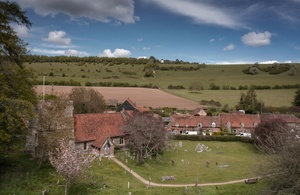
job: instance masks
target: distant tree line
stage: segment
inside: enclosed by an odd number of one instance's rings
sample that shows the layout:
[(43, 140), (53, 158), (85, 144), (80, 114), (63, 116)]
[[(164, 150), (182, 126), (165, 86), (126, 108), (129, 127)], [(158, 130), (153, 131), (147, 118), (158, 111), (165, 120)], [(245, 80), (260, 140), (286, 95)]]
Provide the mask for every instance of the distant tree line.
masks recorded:
[(90, 82), (86, 82), (85, 85), (86, 86), (93, 86), (110, 87), (132, 87), (149, 88), (153, 88), (158, 89), (159, 87), (153, 84), (143, 84), (145, 85), (132, 84), (125, 82), (93, 82), (95, 83)]
[(198, 66), (160, 66), (159, 65), (158, 70), (164, 71), (168, 71), (172, 70), (177, 71), (177, 70), (188, 71), (194, 71), (199, 70), (202, 66), (200, 65), (196, 65)]
[(152, 63), (159, 64), (157, 63), (174, 64), (200, 64), (196, 62), (194, 62), (190, 63), (190, 62), (179, 60), (178, 59), (174, 60), (159, 60), (152, 56), (149, 58), (142, 58), (122, 57), (114, 58), (108, 57), (88, 56), (84, 57), (72, 56), (55, 56), (35, 55), (22, 55), (21, 58), (23, 62), (32, 63), (36, 63), (57, 62), (61, 63), (82, 62), (93, 63), (114, 64), (143, 64)]
[[(81, 83), (77, 81), (75, 81), (71, 79), (72, 80), (66, 81), (45, 81), (44, 85), (45, 84), (46, 85), (50, 85), (65, 86), (81, 86)], [(37, 85), (43, 85), (43, 81), (34, 81), (34, 84)]]
[(266, 67), (262, 67), (257, 63), (243, 70), (243, 73), (248, 74), (255, 75), (259, 73), (260, 71), (262, 72), (266, 72), (272, 75), (280, 74), (283, 73), (287, 72), (288, 74), (292, 76), (295, 75), (296, 71), (296, 66), (293, 64), (286, 64), (288, 63), (281, 64), (275, 63), (270, 66)]

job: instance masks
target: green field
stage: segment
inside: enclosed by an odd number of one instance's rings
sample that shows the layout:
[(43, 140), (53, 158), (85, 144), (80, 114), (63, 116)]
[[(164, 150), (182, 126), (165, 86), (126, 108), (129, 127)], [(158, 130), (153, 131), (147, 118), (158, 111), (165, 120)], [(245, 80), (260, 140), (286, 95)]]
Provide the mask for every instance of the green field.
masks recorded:
[[(291, 85), (300, 84), (300, 66), (298, 63), (296, 66), (298, 70), (294, 76), (290, 76), (286, 73), (275, 75), (271, 75), (265, 72), (261, 72), (256, 75), (248, 75), (241, 72), (250, 65), (208, 65), (197, 70), (192, 71), (174, 70), (165, 71), (161, 70), (155, 70), (155, 77), (143, 77), (144, 73), (144, 65), (122, 64), (109, 65), (79, 62), (77, 63), (50, 63), (37, 63), (25, 64), (27, 67), (35, 70), (38, 80), (42, 81), (42, 75), (48, 75), (45, 80), (50, 81), (68, 81), (72, 80), (80, 82), (82, 86), (87, 82), (95, 83), (100, 82), (115, 82), (141, 85), (150, 84), (157, 85), (160, 89), (179, 96), (199, 102), (202, 100), (213, 100), (218, 101), (223, 105), (227, 104), (231, 107), (237, 104), (241, 93), (241, 90), (222, 90), (224, 86), (234, 87), (238, 89), (239, 86), (261, 85), (260, 86), (266, 85), (272, 87), (276, 85)], [(283, 90), (257, 90), (258, 99), (264, 102), (268, 106), (291, 106), (296, 89), (285, 89)], [(197, 93), (190, 93), (188, 90), (191, 84), (196, 82), (200, 83), (204, 90)], [(183, 65), (169, 64), (159, 64), (160, 67), (172, 67), (180, 66), (195, 67), (200, 65), (187, 64)], [(183, 86), (187, 90), (168, 90), (168, 85), (179, 86)], [(219, 86), (221, 90), (208, 90), (211, 83)], [(259, 66), (266, 67), (271, 65), (261, 65)], [(51, 73), (54, 76), (49, 76)]]
[[(237, 142), (200, 142), (210, 147), (211, 151), (204, 153), (198, 153), (193, 150), (198, 142), (183, 141), (183, 147), (178, 150), (178, 153), (173, 150), (178, 141), (174, 141), (172, 147), (162, 156), (158, 160), (154, 158), (141, 166), (136, 166), (129, 158), (127, 165), (146, 179), (150, 177), (153, 182), (161, 183), (161, 176), (168, 175), (174, 175), (177, 179), (169, 183), (194, 183), (197, 178), (199, 183), (228, 181), (256, 176), (258, 168), (264, 161), (267, 157), (261, 154), (255, 149), (253, 145)], [(36, 161), (32, 160), (21, 152), (11, 152), (6, 156), (1, 156), (0, 161), (1, 174), (0, 175), (0, 194), (41, 194), (42, 190), (46, 189), (50, 189), (50, 194), (63, 194), (64, 189), (63, 184), (63, 179), (48, 165), (42, 165), (40, 168)], [(183, 194), (184, 187), (153, 187), (149, 189), (143, 184), (122, 168), (111, 160), (104, 158), (100, 161), (95, 161), (92, 167), (79, 179), (77, 184), (71, 189), (71, 194), (127, 194), (132, 191), (132, 194), (145, 194), (149, 195), (160, 194)], [(262, 181), (257, 184), (249, 185), (242, 183), (238, 184), (202, 187), (188, 187), (188, 194), (229, 194), (257, 194), (260, 189), (264, 186), (264, 182)], [(215, 165), (215, 161), (218, 161), (219, 165), (229, 165), (225, 168), (219, 168)], [(117, 154), (119, 160), (124, 155), (124, 151)], [(181, 159), (189, 160), (189, 164), (182, 163)], [(208, 160), (211, 162), (208, 168), (205, 164)], [(171, 159), (175, 161), (175, 166), (172, 165)], [(103, 188), (104, 182), (108, 188)], [(216, 152), (224, 152), (220, 155)], [(131, 184), (128, 190), (128, 182)]]

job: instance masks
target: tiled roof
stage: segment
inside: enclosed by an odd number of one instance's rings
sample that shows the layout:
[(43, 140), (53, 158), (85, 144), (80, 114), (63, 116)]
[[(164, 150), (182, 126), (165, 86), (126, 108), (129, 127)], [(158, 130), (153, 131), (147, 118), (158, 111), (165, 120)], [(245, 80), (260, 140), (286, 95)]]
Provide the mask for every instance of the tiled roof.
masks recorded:
[(203, 127), (212, 127), (212, 123), (215, 123), (215, 127), (220, 127), (220, 122), (219, 117), (201, 116), (171, 116), (170, 121), (171, 126), (175, 126), (184, 127), (184, 126), (189, 127), (197, 127), (201, 122), (202, 126)]
[(148, 112), (149, 110), (149, 108), (145, 108), (139, 107), (130, 99), (128, 98), (123, 104), (127, 101), (132, 107), (140, 112)]
[(101, 139), (105, 141), (107, 137), (112, 137), (121, 136), (123, 135), (123, 131), (124, 119), (121, 113), (101, 113), (97, 114), (78, 114), (74, 115), (75, 129), (74, 131), (75, 135), (75, 142), (76, 142), (96, 141), (92, 144), (97, 147), (101, 147), (103, 143), (101, 143)]
[(261, 115), (261, 120), (276, 119), (280, 119), (287, 123), (300, 123), (300, 119), (295, 116), (291, 114), (272, 114), (264, 113), (262, 114)]
[(220, 113), (220, 118), (223, 125), (227, 125), (229, 122), (231, 127), (241, 127), (242, 123), (245, 128), (254, 128), (259, 122), (260, 124), (260, 119), (259, 115), (243, 114), (226, 114), (222, 113), (221, 115)]

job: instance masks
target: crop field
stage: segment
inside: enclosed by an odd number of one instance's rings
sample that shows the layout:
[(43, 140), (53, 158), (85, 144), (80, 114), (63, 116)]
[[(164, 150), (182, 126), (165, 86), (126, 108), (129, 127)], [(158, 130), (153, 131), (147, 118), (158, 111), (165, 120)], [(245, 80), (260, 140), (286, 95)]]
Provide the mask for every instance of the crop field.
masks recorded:
[[(163, 108), (161, 107), (175, 107), (179, 109), (184, 109), (191, 110), (196, 108), (200, 106), (197, 102), (176, 96), (162, 91), (157, 89), (137, 88), (131, 88), (109, 87), (92, 87), (101, 93), (106, 101), (113, 100), (117, 100), (118, 103), (123, 103), (129, 97), (137, 106), (142, 107)], [(69, 86), (52, 86), (45, 86), (44, 90), (46, 94), (51, 94), (53, 89), (53, 91), (58, 94), (61, 93), (69, 93), (73, 87)], [(36, 89), (38, 95), (41, 95), (43, 92), (43, 86), (37, 86)]]
[[(197, 70), (187, 71), (177, 69), (167, 70), (155, 70), (154, 77), (144, 77), (144, 65), (130, 64), (99, 64), (79, 62), (77, 63), (36, 63), (26, 64), (27, 67), (35, 70), (38, 80), (42, 82), (42, 75), (46, 75), (46, 81), (69, 81), (71, 80), (80, 82), (83, 87), (87, 82), (93, 83), (106, 82), (127, 83), (131, 85), (145, 85), (150, 84), (158, 86), (161, 91), (164, 91), (183, 98), (188, 99), (199, 105), (202, 100), (209, 100), (219, 101), (223, 107), (226, 103), (231, 108), (235, 106), (239, 100), (241, 92), (246, 92), (239, 90), (223, 90), (223, 87), (232, 87), (237, 89), (241, 86), (249, 86), (253, 85), (268, 86), (272, 87), (276, 85), (291, 85), (300, 84), (300, 65), (296, 64), (297, 70), (295, 75), (291, 76), (286, 73), (275, 75), (271, 75), (265, 72), (260, 72), (256, 75), (249, 75), (241, 72), (250, 65), (207, 65)], [(131, 88), (128, 88), (126, 94), (123, 94), (120, 89), (109, 89), (110, 93), (114, 95), (114, 97), (106, 95), (107, 90), (101, 89), (103, 96), (122, 101), (129, 97), (140, 106), (163, 107), (173, 107), (174, 104), (178, 108), (184, 108), (189, 109), (185, 102), (183, 106), (177, 102), (171, 103), (173, 100), (169, 99), (165, 103), (163, 93), (158, 96), (152, 91), (147, 92), (143, 89), (135, 89), (142, 91), (133, 93)], [(258, 100), (262, 101), (266, 106), (291, 106), (296, 89), (287, 89), (273, 90), (256, 90)], [(192, 83), (199, 83), (203, 89), (196, 93), (192, 93), (188, 90)], [(158, 66), (167, 68), (180, 66), (195, 67), (200, 65), (188, 64), (183, 65), (171, 64), (160, 64)], [(168, 85), (181, 86), (185, 88), (180, 90), (172, 90), (168, 89)], [(208, 90), (212, 83), (220, 87), (220, 90)], [(139, 93), (141, 96), (130, 97), (135, 93)], [(259, 66), (266, 67), (271, 65), (261, 65)], [(54, 89), (59, 91), (59, 88), (55, 86)], [(151, 100), (157, 103), (150, 102)]]

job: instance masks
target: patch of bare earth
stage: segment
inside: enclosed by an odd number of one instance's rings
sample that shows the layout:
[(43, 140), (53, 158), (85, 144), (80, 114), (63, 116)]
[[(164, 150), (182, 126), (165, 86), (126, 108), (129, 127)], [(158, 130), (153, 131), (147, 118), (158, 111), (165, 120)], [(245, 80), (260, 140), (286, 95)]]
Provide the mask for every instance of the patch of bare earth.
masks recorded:
[[(142, 107), (162, 108), (163, 107), (171, 107), (179, 109), (183, 109), (192, 110), (196, 108), (202, 106), (196, 102), (179, 97), (169, 94), (158, 89), (138, 88), (132, 88), (110, 87), (91, 87), (93, 88), (101, 93), (107, 102), (115, 100), (119, 103), (122, 103), (128, 98), (135, 102), (137, 106)], [(71, 86), (45, 86), (44, 89), (45, 94), (52, 94), (69, 93), (73, 87)], [(37, 86), (36, 89), (37, 94), (40, 95), (43, 93), (43, 86)]]

